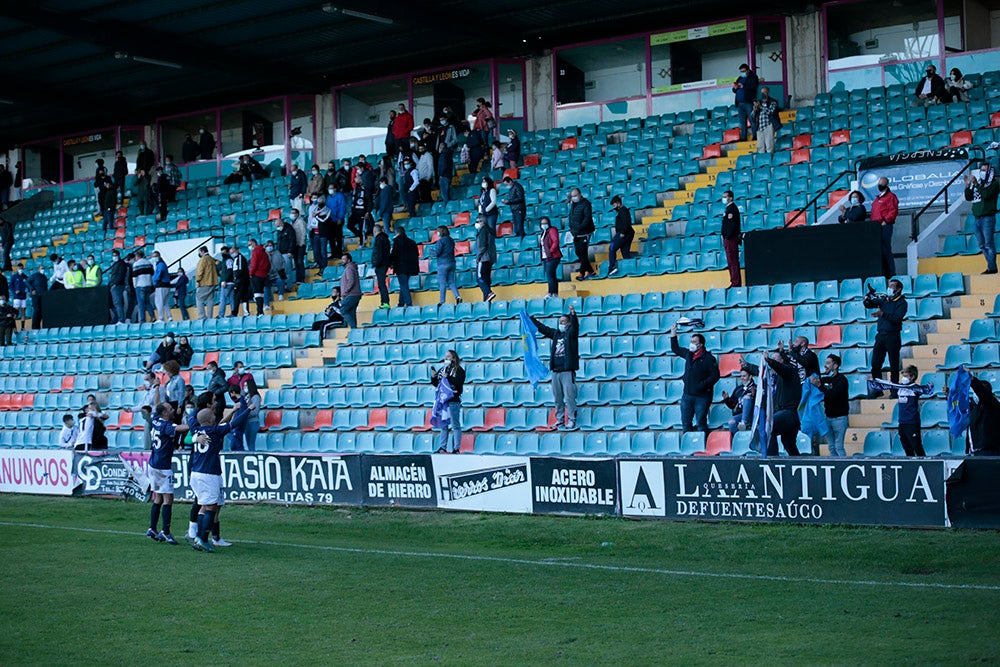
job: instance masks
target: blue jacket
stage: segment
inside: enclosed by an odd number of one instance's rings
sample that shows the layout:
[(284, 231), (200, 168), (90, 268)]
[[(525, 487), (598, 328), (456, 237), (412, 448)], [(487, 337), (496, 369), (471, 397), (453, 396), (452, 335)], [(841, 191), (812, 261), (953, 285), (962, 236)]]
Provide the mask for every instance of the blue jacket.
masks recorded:
[(14, 299), (25, 300), (27, 297), (27, 278), (24, 274), (14, 273), (11, 277), (9, 287), (12, 295)]
[(170, 277), (166, 262), (162, 260), (155, 265), (152, 282), (154, 287), (170, 287)]
[(394, 192), (392, 186), (387, 185), (380, 189), (379, 193), (377, 211), (379, 219), (384, 220), (392, 219)]
[(454, 267), (456, 263), (455, 258), (455, 241), (449, 236), (442, 236), (435, 245), (436, 251), (437, 267)]
[(735, 100), (736, 104), (745, 103), (751, 103), (757, 99), (759, 80), (757, 76), (753, 71), (749, 71), (746, 75), (737, 79), (737, 83), (742, 83), (742, 88), (735, 89)]

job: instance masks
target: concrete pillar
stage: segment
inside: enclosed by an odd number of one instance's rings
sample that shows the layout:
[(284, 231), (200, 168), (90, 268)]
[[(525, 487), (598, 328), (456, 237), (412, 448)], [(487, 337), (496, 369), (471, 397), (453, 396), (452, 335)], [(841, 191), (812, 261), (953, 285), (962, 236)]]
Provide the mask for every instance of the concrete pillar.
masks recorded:
[(787, 40), (786, 51), (786, 63), (788, 63), (788, 89), (792, 107), (811, 106), (815, 95), (825, 90), (825, 80), (822, 69), (822, 29), (821, 12), (815, 11), (810, 13), (794, 15), (787, 18), (786, 29)]
[(316, 139), (315, 162), (324, 170), (327, 162), (335, 158), (335, 142), (334, 93), (317, 94), (315, 104), (316, 116), (314, 120), (316, 131)]
[(526, 73), (527, 108), (526, 113), (529, 131), (552, 128), (554, 113), (553, 109), (554, 89), (552, 70), (552, 52), (547, 50), (542, 56), (529, 58), (525, 66)]

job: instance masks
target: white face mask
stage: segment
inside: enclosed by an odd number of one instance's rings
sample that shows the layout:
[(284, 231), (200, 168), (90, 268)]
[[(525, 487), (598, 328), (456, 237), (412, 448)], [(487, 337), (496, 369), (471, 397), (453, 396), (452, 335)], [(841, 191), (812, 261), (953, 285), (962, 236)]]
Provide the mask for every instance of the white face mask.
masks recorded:
[(721, 202), (724, 206), (728, 206), (728, 205), (730, 202), (728, 198), (724, 196), (721, 198)]
[(855, 206), (859, 204), (860, 200), (856, 197), (851, 197), (850, 199), (850, 203)]
[(581, 198), (577, 195), (573, 195), (572, 197), (571, 195), (571, 201), (575, 203), (579, 202)]
[(697, 343), (691, 342), (688, 346), (689, 351), (693, 353), (697, 352), (699, 348)]
[(480, 222), (476, 222), (475, 224), (475, 228), (478, 230), (482, 228), (483, 225), (484, 224)]
[(546, 223), (542, 223), (544, 224), (541, 224), (541, 228), (543, 231), (549, 229), (550, 225)]
[(906, 385), (904, 384), (909, 384), (913, 382), (911, 378), (906, 376), (902, 376), (900, 379), (900, 383)]
[(568, 328), (568, 325), (561, 323), (559, 323), (558, 327), (560, 332), (566, 332)]
[(486, 182), (482, 182), (481, 186), (483, 190), (488, 188), (488, 184)]

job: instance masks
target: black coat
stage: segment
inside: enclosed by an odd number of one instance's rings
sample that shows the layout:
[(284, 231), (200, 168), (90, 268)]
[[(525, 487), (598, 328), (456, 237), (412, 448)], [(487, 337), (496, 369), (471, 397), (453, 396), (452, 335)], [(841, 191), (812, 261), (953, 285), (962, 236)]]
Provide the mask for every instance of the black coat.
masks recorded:
[(592, 209), (590, 201), (585, 198), (581, 197), (580, 201), (571, 204), (569, 215), (569, 229), (574, 237), (583, 236), (593, 233), (595, 230), (592, 213)]
[(200, 142), (199, 146), (200, 150), (201, 158), (206, 160), (213, 159), (216, 145), (216, 141), (211, 133), (206, 131), (200, 135)]
[(374, 268), (389, 268), (391, 261), (391, 244), (388, 236), (384, 231), (374, 236), (373, 249), (371, 263)]
[(623, 205), (617, 209), (615, 223), (615, 233), (623, 237), (630, 238), (634, 237), (635, 233), (632, 223), (632, 215), (630, 210)]
[(153, 169), (155, 162), (155, 155), (152, 150), (147, 147), (146, 149), (140, 149), (137, 154), (136, 161), (136, 169), (146, 171), (148, 174)]
[(185, 163), (196, 161), (200, 155), (200, 147), (193, 139), (189, 137), (184, 142), (182, 146), (182, 158)]
[(780, 362), (766, 356), (765, 360), (778, 377), (775, 394), (775, 410), (789, 410), (797, 413), (798, 407), (801, 400), (802, 387), (797, 368), (791, 364)]
[(406, 275), (410, 276), (419, 275), (420, 271), (419, 262), (419, 253), (417, 245), (413, 240), (406, 236), (399, 235), (395, 237), (390, 256), (392, 268), (397, 275)]
[(973, 390), (978, 398), (978, 403), (970, 404), (970, 417), (969, 432), (973, 448), (978, 453), (989, 455), (1000, 455), (1000, 402), (984, 382), (974, 377), (971, 381)]
[(879, 307), (883, 314), (878, 318), (876, 328), (877, 334), (891, 334), (898, 335), (901, 333), (902, 323), (907, 312), (908, 307), (906, 299), (902, 296), (894, 300), (889, 297), (884, 298), (879, 301)]
[(738, 238), (741, 233), (741, 222), (740, 211), (735, 203), (730, 203), (727, 206), (723, 215), (721, 234), (724, 239), (731, 239)]
[(292, 225), (284, 224), (277, 232), (277, 246), (278, 252), (284, 255), (291, 254), (295, 251), (296, 241), (295, 231)]
[(706, 350), (695, 360), (691, 351), (680, 347), (678, 339), (675, 335), (671, 340), (671, 348), (674, 354), (686, 360), (683, 377), (684, 393), (694, 397), (712, 398), (715, 384), (719, 381), (720, 375), (717, 361), (713, 355)]
[(579, 371), (578, 335), (579, 331), (579, 321), (575, 313), (571, 312), (569, 316), (570, 324), (566, 331), (561, 331), (557, 328), (548, 327), (532, 316), (530, 318), (537, 328), (540, 334), (552, 340), (550, 355), (550, 371), (555, 372)]

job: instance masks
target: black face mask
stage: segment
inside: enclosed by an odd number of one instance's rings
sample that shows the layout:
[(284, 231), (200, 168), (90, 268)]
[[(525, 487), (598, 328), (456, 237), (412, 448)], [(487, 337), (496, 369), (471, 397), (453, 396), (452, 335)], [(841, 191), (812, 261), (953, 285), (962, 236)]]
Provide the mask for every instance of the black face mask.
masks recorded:
[(888, 189), (888, 185), (878, 184), (877, 188), (879, 192), (884, 192)]

